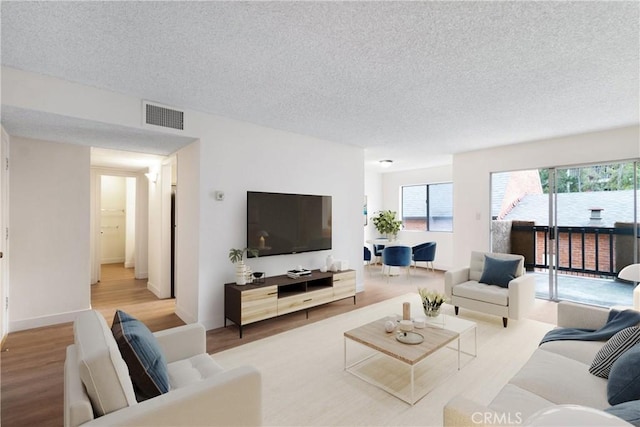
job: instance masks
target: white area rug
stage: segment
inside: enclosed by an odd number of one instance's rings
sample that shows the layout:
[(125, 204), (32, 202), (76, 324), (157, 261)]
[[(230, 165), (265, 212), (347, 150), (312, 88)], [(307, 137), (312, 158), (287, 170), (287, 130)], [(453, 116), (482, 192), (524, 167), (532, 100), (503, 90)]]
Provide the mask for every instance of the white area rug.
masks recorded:
[[(380, 389), (344, 371), (344, 332), (388, 315), (402, 314), (402, 302), (411, 301), (412, 316), (423, 316), (418, 293), (405, 295), (212, 355), (221, 366), (232, 367), (247, 364), (256, 366), (263, 374), (263, 425), (273, 426), (442, 426), (442, 408), (453, 396), (462, 394), (483, 404), (488, 403), (525, 362), (538, 345), (541, 338), (553, 325), (530, 320), (510, 321), (507, 329), (503, 328), (501, 318), (461, 309), (460, 317), (477, 322), (477, 357), (464, 362), (461, 371), (454, 371), (413, 407)], [(453, 315), (453, 306), (443, 306), (444, 313)]]

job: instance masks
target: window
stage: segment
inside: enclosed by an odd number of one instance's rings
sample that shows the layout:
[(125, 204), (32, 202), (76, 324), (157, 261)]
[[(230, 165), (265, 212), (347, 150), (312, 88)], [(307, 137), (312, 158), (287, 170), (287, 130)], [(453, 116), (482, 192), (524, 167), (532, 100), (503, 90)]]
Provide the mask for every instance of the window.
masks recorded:
[(404, 230), (425, 231), (439, 231), (452, 232), (453, 228), (453, 183), (402, 186), (402, 218)]

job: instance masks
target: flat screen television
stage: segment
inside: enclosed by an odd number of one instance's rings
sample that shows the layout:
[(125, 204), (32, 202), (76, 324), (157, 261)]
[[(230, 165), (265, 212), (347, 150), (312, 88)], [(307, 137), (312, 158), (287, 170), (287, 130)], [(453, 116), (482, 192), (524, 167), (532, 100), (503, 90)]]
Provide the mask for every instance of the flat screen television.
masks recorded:
[(259, 192), (247, 191), (247, 247), (257, 249), (260, 257), (265, 256), (327, 250), (332, 248), (332, 196)]

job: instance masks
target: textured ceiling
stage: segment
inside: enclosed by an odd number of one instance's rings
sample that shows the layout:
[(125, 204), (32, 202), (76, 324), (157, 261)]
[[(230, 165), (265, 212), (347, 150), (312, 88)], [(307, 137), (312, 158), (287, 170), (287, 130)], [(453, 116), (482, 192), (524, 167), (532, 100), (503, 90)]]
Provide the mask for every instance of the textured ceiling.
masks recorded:
[[(197, 110), (366, 148), (366, 160), (395, 159), (395, 170), (446, 163), (455, 152), (635, 124), (639, 122), (639, 2), (158, 2), (3, 2), (2, 6), (2, 65), (137, 96), (172, 106)], [(2, 120), (10, 133), (18, 113)]]

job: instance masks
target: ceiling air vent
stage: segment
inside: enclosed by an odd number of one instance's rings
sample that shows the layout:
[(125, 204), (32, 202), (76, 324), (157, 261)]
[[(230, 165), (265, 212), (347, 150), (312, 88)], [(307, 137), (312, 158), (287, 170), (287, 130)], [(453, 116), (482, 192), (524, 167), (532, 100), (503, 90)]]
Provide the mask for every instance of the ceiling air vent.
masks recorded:
[(180, 130), (184, 130), (184, 112), (162, 106), (144, 102), (144, 111), (145, 123), (147, 124)]

